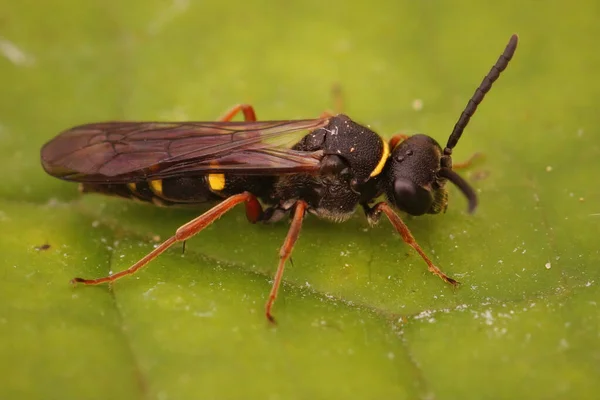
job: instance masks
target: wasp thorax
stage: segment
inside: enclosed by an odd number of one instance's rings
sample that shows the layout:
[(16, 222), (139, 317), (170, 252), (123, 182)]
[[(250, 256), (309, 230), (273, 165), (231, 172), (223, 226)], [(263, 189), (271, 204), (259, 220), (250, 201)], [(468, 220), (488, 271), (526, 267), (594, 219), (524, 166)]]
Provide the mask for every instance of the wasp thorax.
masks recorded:
[(331, 118), (329, 124), (320, 130), (325, 133), (320, 147), (327, 155), (340, 157), (337, 161), (327, 159), (325, 170), (336, 168), (341, 168), (342, 163), (349, 168), (353, 180), (359, 184), (366, 182), (370, 178), (381, 173), (389, 154), (386, 143), (373, 131), (350, 120), (346, 115), (341, 114)]

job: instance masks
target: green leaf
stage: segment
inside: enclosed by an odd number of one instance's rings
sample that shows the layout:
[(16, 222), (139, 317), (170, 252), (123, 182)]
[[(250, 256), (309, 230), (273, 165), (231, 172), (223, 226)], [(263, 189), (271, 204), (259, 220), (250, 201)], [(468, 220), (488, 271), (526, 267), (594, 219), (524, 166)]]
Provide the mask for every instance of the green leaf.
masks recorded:
[[(5, 260), (0, 266), (0, 399), (393, 398), (578, 398), (596, 398), (600, 366), (599, 257), (600, 186), (596, 184), (600, 163), (598, 100), (600, 95), (597, 7), (591, 0), (565, 10), (564, 3), (409, 2), (319, 3), (144, 1), (117, 2), (64, 0), (47, 3), (0, 1), (0, 112), (1, 170), (5, 172), (0, 190), (0, 248)], [(479, 150), (486, 158), (464, 174), (480, 194), (480, 207), (472, 217), (466, 213), (466, 202), (453, 187), (447, 214), (404, 219), (421, 246), (445, 272), (463, 282), (456, 290), (429, 273), (421, 258), (384, 222), (372, 229), (359, 214), (341, 226), (307, 217), (274, 310), (278, 325), (267, 324), (263, 311), (287, 225), (249, 225), (242, 210), (234, 210), (187, 243), (185, 254), (173, 247), (139, 273), (112, 286), (70, 287), (69, 280), (75, 276), (98, 277), (127, 268), (181, 226), (204, 210), (165, 209), (97, 196), (79, 196), (75, 185), (46, 176), (39, 163), (39, 148), (60, 131), (76, 124), (104, 120), (211, 120), (239, 101), (255, 105), (259, 119), (310, 118), (333, 106), (329, 90), (337, 83), (344, 89), (344, 112), (382, 134), (426, 132), (443, 143), (483, 74), (487, 72), (514, 31), (521, 37), (515, 58), (475, 115), (454, 153), (457, 163)]]

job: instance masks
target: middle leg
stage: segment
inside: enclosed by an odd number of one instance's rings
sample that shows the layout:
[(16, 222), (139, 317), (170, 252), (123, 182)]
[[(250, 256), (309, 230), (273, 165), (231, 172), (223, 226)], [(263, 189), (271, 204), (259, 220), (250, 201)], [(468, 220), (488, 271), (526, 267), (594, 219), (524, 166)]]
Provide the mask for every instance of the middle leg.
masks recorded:
[(280, 250), (279, 261), (278, 267), (274, 278), (272, 287), (265, 309), (267, 319), (271, 322), (276, 322), (271, 312), (274, 303), (277, 297), (279, 286), (280, 286), (286, 262), (289, 258), (292, 252), (295, 243), (299, 236), (305, 212), (307, 208), (307, 203), (301, 200), (296, 201), (292, 222), (285, 240)]

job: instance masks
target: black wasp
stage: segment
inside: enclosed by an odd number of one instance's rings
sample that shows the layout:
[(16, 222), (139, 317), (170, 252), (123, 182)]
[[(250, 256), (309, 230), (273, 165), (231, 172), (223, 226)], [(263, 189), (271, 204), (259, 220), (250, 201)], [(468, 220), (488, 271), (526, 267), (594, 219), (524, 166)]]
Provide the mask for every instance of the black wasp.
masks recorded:
[[(87, 124), (67, 130), (46, 144), (41, 151), (42, 166), (49, 174), (65, 180), (80, 182), (82, 192), (92, 192), (136, 199), (160, 205), (189, 205), (221, 201), (208, 211), (177, 229), (176, 233), (128, 269), (112, 275), (96, 279), (74, 278), (72, 282), (93, 285), (113, 281), (136, 272), (175, 243), (186, 241), (238, 204), (244, 203), (249, 222), (275, 222), (290, 214), (291, 226), (280, 250), (278, 267), (266, 306), (266, 317), (273, 322), (272, 311), (285, 266), (300, 232), (302, 221), (306, 213), (337, 222), (347, 220), (360, 204), (370, 223), (375, 224), (384, 213), (406, 243), (413, 247), (426, 262), (431, 272), (450, 284), (458, 284), (432, 263), (393, 208), (412, 215), (437, 214), (447, 209), (446, 180), (454, 183), (468, 199), (468, 211), (473, 212), (477, 204), (477, 197), (470, 185), (453, 170), (451, 154), (467, 124), (488, 91), (512, 58), (519, 38), (513, 35), (503, 53), (477, 89), (458, 120), (444, 149), (431, 137), (421, 134), (411, 136), (397, 135), (387, 142), (374, 132), (343, 115), (324, 115), (318, 119), (257, 122), (254, 110), (250, 105), (238, 105), (216, 122), (112, 122)], [(243, 112), (245, 122), (231, 121), (238, 112)], [(388, 202), (374, 202), (383, 194)]]

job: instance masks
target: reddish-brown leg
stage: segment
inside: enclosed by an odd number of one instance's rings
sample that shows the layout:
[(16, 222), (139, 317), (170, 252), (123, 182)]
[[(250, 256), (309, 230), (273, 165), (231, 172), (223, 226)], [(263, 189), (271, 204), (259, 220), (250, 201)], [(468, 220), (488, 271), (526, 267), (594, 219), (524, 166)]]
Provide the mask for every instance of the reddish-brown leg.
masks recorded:
[(336, 84), (332, 88), (331, 92), (333, 103), (333, 110), (327, 110), (321, 113), (320, 118), (325, 118), (332, 117), (341, 113), (344, 111), (344, 99), (342, 93), (341, 86)]
[(225, 114), (219, 118), (219, 121), (231, 121), (239, 112), (243, 112), (245, 122), (246, 121), (257, 121), (256, 114), (253, 107), (247, 104), (240, 104), (235, 106)]
[(398, 144), (405, 140), (409, 137), (409, 135), (403, 134), (395, 134), (389, 141), (389, 146), (392, 151)]
[(415, 249), (427, 264), (429, 271), (436, 275), (446, 282), (453, 285), (458, 285), (457, 281), (449, 277), (438, 268), (433, 263), (419, 246), (408, 228), (401, 219), (388, 204), (384, 202), (380, 202), (373, 207), (372, 212), (376, 214), (383, 212), (400, 235), (404, 241), (406, 243)]
[(260, 206), (255, 196), (246, 192), (229, 197), (200, 216), (179, 227), (174, 235), (162, 243), (152, 251), (129, 268), (128, 269), (109, 276), (93, 279), (74, 278), (71, 282), (72, 284), (81, 283), (88, 285), (95, 285), (114, 281), (128, 275), (132, 275), (165, 251), (175, 243), (184, 241), (197, 234), (224, 214), (238, 204), (245, 202), (248, 218), (257, 215), (256, 205)]
[(484, 154), (478, 152), (473, 154), (470, 158), (463, 162), (459, 163), (453, 163), (452, 169), (456, 170), (459, 169), (466, 169), (470, 167), (476, 160), (482, 158)]
[(344, 97), (342, 91), (341, 85), (337, 84), (335, 84), (332, 88), (332, 92), (331, 92), (333, 100), (334, 110), (335, 114), (339, 114), (343, 112), (345, 108), (344, 103)]
[(308, 204), (303, 201), (299, 200), (295, 205), (294, 213), (290, 228), (283, 244), (280, 250), (278, 267), (274, 279), (272, 287), (266, 306), (266, 317), (271, 322), (275, 322), (271, 312), (274, 303), (277, 297), (279, 287), (281, 283), (286, 261), (288, 260), (292, 252), (295, 243), (299, 236), (302, 224), (302, 221)]

